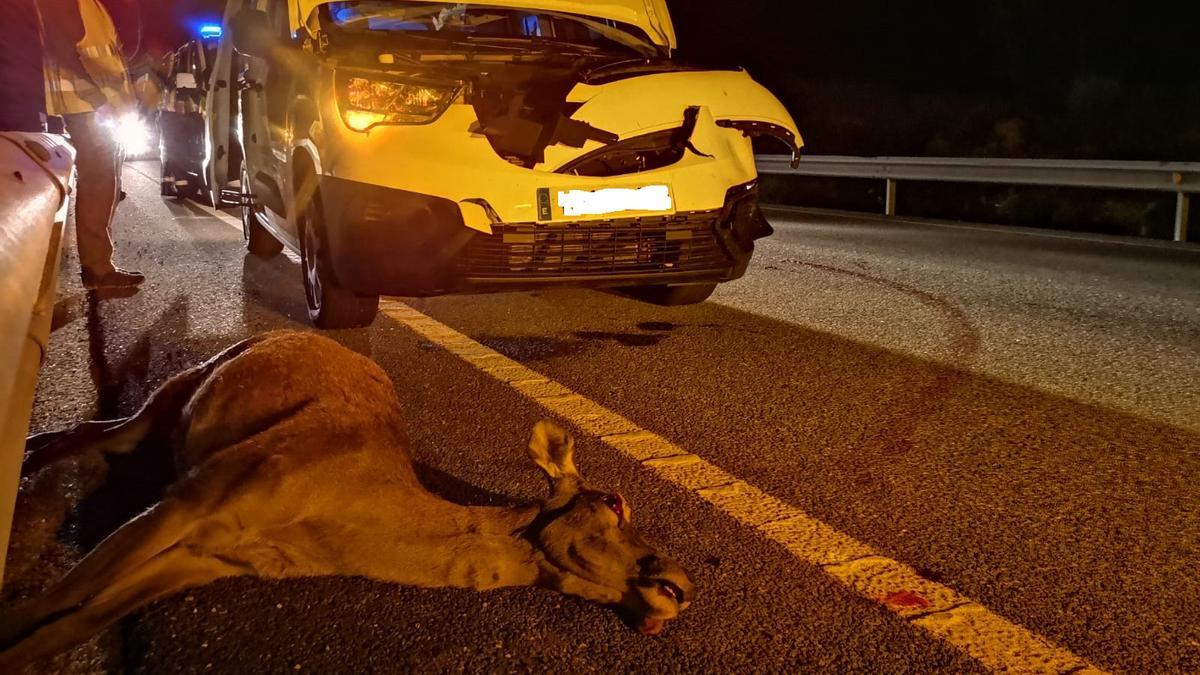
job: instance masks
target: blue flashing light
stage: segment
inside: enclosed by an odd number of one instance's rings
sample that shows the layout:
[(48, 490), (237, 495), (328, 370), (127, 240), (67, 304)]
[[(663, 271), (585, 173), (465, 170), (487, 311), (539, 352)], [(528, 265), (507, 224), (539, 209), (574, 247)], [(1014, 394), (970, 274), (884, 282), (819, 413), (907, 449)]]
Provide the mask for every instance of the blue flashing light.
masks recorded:
[(199, 34), (202, 39), (213, 39), (222, 37), (223, 29), (221, 25), (217, 24), (204, 24), (199, 27)]
[(540, 24), (539, 16), (535, 14), (531, 14), (523, 16), (523, 34), (532, 37), (538, 37), (542, 36), (542, 32)]

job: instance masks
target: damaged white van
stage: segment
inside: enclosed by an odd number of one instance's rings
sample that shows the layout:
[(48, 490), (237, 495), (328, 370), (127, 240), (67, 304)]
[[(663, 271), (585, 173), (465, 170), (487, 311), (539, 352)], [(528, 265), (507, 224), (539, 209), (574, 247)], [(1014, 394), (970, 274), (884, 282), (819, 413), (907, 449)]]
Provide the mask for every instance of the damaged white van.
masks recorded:
[(413, 296), (526, 289), (554, 285), (619, 288), (650, 303), (683, 304), (703, 301), (720, 282), (737, 279), (745, 273), (756, 240), (772, 232), (757, 206), (757, 176), (750, 138), (773, 136), (798, 158), (802, 140), (792, 118), (776, 98), (741, 70), (700, 70), (672, 60), (676, 39), (665, 0), (503, 0), (489, 4), (393, 0), (232, 0), (226, 12), (228, 42), (221, 55), (233, 86), (213, 85), (240, 98), (240, 115), (209, 117), (233, 125), (243, 147), (240, 188), (249, 251), (262, 257), (277, 254), (286, 245), (300, 252), (310, 316), (319, 327), (361, 326), (373, 320), (380, 294)]

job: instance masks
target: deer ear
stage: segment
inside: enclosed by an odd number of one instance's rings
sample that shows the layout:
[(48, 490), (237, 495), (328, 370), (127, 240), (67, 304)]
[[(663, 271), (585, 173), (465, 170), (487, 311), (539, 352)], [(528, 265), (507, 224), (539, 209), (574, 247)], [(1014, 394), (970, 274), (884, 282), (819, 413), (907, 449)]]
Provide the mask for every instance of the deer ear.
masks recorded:
[(574, 439), (568, 432), (553, 422), (544, 420), (534, 426), (528, 446), (529, 457), (544, 471), (552, 484), (557, 487), (563, 479), (573, 479), (572, 482), (578, 482), (581, 478), (573, 461), (574, 447)]

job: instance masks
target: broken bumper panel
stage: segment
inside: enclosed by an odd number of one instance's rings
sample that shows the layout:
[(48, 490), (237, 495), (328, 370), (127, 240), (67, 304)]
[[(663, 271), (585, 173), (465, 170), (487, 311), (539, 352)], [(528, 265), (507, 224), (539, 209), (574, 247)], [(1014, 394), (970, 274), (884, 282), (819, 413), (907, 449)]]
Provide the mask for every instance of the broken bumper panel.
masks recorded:
[(668, 215), (547, 224), (529, 223), (495, 225), (491, 236), (465, 227), (457, 203), (437, 197), (325, 177), (321, 189), (331, 260), (340, 284), (358, 293), (418, 296), (451, 293), (530, 289), (549, 286), (613, 287), (634, 285), (731, 281), (744, 275), (756, 240), (772, 232), (758, 208), (755, 182), (731, 188), (722, 209), (684, 212)]

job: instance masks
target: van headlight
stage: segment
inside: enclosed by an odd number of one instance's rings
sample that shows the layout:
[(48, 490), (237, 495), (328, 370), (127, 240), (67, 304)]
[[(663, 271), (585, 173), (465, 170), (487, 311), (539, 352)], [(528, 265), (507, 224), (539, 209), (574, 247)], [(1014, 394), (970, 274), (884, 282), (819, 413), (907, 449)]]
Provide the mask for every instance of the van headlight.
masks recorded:
[(429, 83), (390, 79), (354, 74), (341, 74), (338, 78), (339, 101), (342, 117), (347, 126), (354, 131), (364, 132), (375, 126), (386, 124), (411, 125), (427, 124), (437, 120), (458, 97), (463, 88), (463, 83)]
[(124, 151), (128, 157), (136, 158), (150, 151), (151, 131), (138, 114), (133, 112), (128, 112), (113, 118), (102, 120), (101, 124), (107, 127), (114, 140)]

